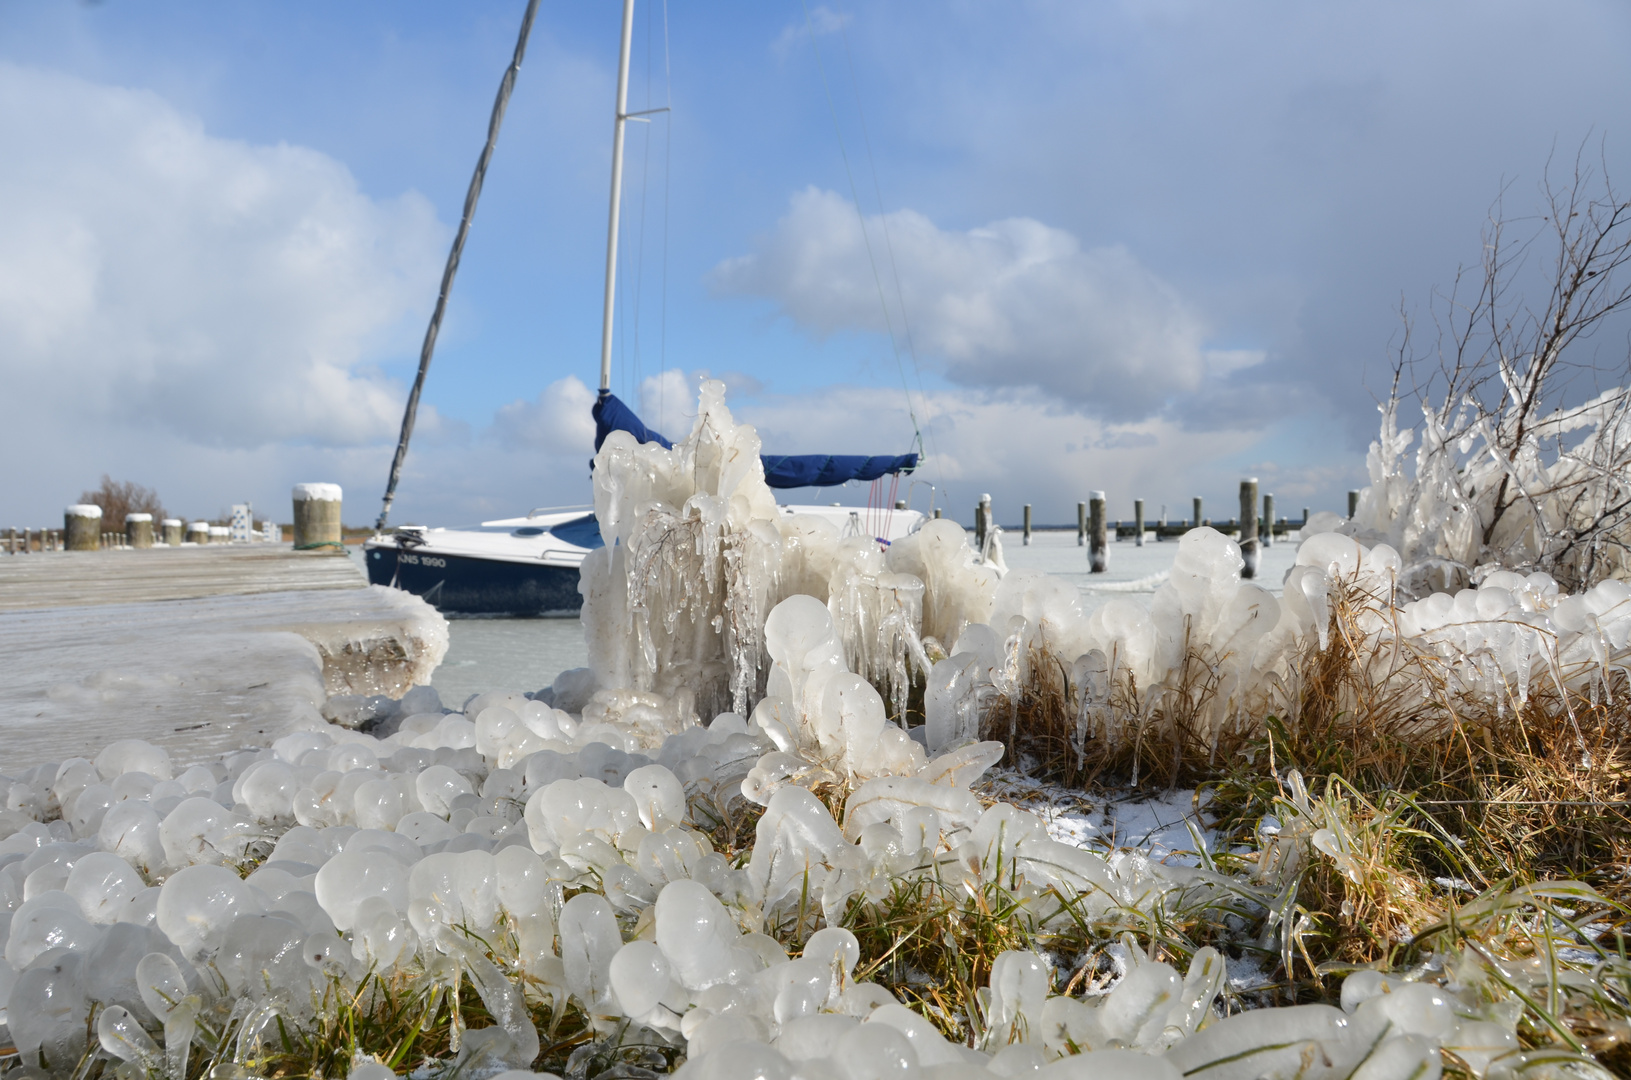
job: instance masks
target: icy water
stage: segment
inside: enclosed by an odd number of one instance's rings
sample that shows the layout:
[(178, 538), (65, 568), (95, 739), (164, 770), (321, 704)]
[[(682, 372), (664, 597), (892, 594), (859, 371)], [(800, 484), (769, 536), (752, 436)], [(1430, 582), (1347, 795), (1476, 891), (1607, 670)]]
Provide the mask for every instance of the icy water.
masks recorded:
[[(494, 689), (535, 690), (548, 685), (559, 671), (588, 663), (580, 622), (576, 618), (514, 619), (471, 618), (450, 620), (450, 645), (445, 659), (431, 679), (446, 704), (456, 707), (472, 695)], [(1031, 546), (1023, 546), (1019, 533), (1003, 533), (1005, 557), (1010, 569), (1036, 569), (1071, 580), (1082, 593), (1084, 613), (1118, 596), (1147, 604), (1171, 567), (1178, 542), (1148, 539), (1142, 548), (1129, 540), (1112, 543), (1106, 573), (1099, 575), (1089, 573), (1086, 549), (1077, 546), (1075, 531), (1035, 533)], [(1275, 593), (1295, 557), (1295, 543), (1284, 541), (1264, 550), (1258, 582)]]

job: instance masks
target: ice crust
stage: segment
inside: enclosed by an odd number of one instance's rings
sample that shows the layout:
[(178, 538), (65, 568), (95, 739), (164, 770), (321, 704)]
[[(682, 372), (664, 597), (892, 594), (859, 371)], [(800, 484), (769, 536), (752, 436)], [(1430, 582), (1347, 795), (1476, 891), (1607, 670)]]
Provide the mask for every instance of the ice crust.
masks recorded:
[[(273, 746), (178, 771), (165, 751), (134, 740), (4, 781), (8, 805), (29, 807), (33, 818), (0, 841), (7, 1021), (25, 1059), (67, 1072), (86, 1049), (87, 1019), (101, 1052), (153, 1075), (180, 1075), (200, 1023), (236, 1018), (250, 1034), (310, 1023), (331, 979), (351, 988), (367, 972), (451, 983), (468, 976), (497, 1026), (468, 1033), (459, 1061), (472, 1076), (527, 1068), (540, 1048), (519, 989), (577, 1003), (608, 1033), (629, 1022), (686, 1049), (685, 1077), (1007, 1076), (1040, 1067), (1048, 1076), (1259, 1077), (1324, 1060), (1328, 1076), (1437, 1076), (1440, 1048), (1452, 1048), (1478, 1072), (1517, 1046), (1509, 1018), (1471, 986), (1429, 984), (1363, 971), (1344, 984), (1341, 1008), (1306, 1006), (1221, 1017), (1216, 1007), (1226, 962), (1208, 947), (1183, 972), (1125, 950), (1125, 973), (1106, 994), (1084, 999), (1051, 995), (1050, 959), (1019, 950), (1000, 955), (982, 997), (975, 1046), (953, 1045), (881, 987), (853, 977), (861, 949), (851, 932), (829, 924), (852, 897), (879, 897), (900, 879), (925, 874), (974, 889), (999, 874), (1038, 929), (1069, 916), (1047, 897), (1072, 896), (1090, 918), (1117, 905), (1150, 909), (1195, 901), (1215, 885), (1194, 869), (1102, 855), (1051, 840), (1039, 819), (1005, 803), (983, 809), (964, 786), (993, 756), (978, 744), (938, 755), (875, 756), (915, 772), (851, 777), (839, 819), (806, 788), (783, 779), (769, 796), (746, 867), (732, 868), (697, 827), (721, 800), (737, 797), (755, 754), (785, 753), (734, 714), (668, 734), (562, 712), (521, 694), (485, 694), (448, 713), (419, 691), (420, 713), (383, 738), (337, 727), (288, 735)], [(771, 681), (827, 708), (812, 671), (844, 676), (824, 608), (791, 598), (774, 611), (766, 637), (778, 664)], [(793, 956), (769, 933), (812, 903), (828, 920)], [(489, 957), (472, 942), (511, 942)]]
[[(1033, 928), (1135, 908), (1158, 920), (1235, 886), (1213, 872), (1054, 841), (1039, 818), (1005, 802), (985, 807), (968, 788), (1004, 751), (977, 736), (1016, 687), (1052, 677), (1040, 657), (1065, 659), (1085, 731), (1112, 737), (1200, 654), (1218, 682), (1214, 724), (1276, 692), (1297, 649), (1321, 648), (1340, 589), (1381, 595), (1371, 631), (1443, 656), (1467, 695), (1491, 695), (1529, 679), (1588, 680), (1626, 661), (1631, 591), (1614, 581), (1572, 598), (1537, 576), (1490, 573), (1476, 590), (1394, 605), (1395, 553), (1326, 531), (1305, 536), (1282, 601), (1239, 577), (1239, 547), (1209, 528), (1189, 532), (1149, 611), (1117, 600), (1084, 619), (1074, 589), (1038, 573), (1002, 573), (951, 522), (935, 521), (889, 548), (775, 511), (760, 473), (757, 436), (730, 421), (719, 385), (706, 383), (695, 429), (671, 452), (611, 435), (595, 463), (596, 502), (607, 546), (584, 562), (591, 664), (532, 694), (494, 690), (449, 711), (427, 686), (390, 705), (364, 696), (336, 699), (272, 745), (181, 767), (171, 751), (132, 739), (0, 779), (0, 903), (5, 942), (0, 991), (20, 1054), (66, 1073), (88, 1040), (135, 1073), (181, 1075), (201, 1020), (238, 1022), (241, 1061), (262, 1034), (311, 1024), (331, 982), (350, 991), (366, 973), (475, 989), (496, 1025), (464, 1034), (459, 1075), (491, 1076), (529, 1067), (541, 1047), (522, 993), (576, 1002), (606, 1035), (633, 1029), (685, 1049), (687, 1078), (1068, 1078), (1437, 1077), (1449, 1048), (1478, 1076), (1513, 1076), (1515, 1015), (1469, 973), (1433, 972), (1429, 982), (1361, 970), (1342, 984), (1341, 1007), (1310, 1005), (1222, 1016), (1225, 959), (1203, 947), (1184, 972), (1123, 946), (1121, 978), (1093, 998), (1053, 996), (1055, 957), (1004, 952), (980, 994), (973, 1046), (953, 1045), (882, 987), (854, 977), (861, 950), (839, 913), (919, 878), (973, 893), (999, 880)], [(1342, 858), (1320, 835), (1318, 811), (1295, 784), (1294, 810), (1262, 857), (1267, 887), (1309, 858)], [(741, 799), (763, 806), (745, 863), (716, 852), (705, 830)], [(894, 721), (909, 665), (927, 675), (927, 727), (911, 734)], [(378, 1063), (358, 1063), (353, 1076), (384, 1076)]]

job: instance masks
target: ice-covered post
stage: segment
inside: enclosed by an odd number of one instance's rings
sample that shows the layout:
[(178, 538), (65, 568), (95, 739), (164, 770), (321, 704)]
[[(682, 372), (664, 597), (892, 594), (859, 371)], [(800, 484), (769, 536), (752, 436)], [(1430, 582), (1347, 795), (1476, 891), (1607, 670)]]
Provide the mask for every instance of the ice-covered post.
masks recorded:
[(65, 532), (68, 551), (96, 551), (101, 545), (102, 507), (92, 504), (77, 504), (68, 507), (65, 512)]
[(1083, 502), (1078, 502), (1078, 546), (1085, 546), (1087, 534), (1087, 504)]
[(1145, 504), (1143, 499), (1134, 499), (1134, 516), (1135, 546), (1142, 547), (1144, 543), (1145, 520), (1144, 515)]
[(210, 533), (208, 522), (203, 521), (194, 521), (187, 526), (186, 536), (188, 541), (196, 545), (208, 545)]
[(1192, 522), (1191, 527), (1197, 529), (1202, 526), (1203, 500), (1198, 496), (1193, 498)]
[(1272, 493), (1265, 493), (1262, 498), (1262, 546), (1266, 548), (1272, 546), (1274, 537), (1274, 497)]
[(131, 513), (126, 515), (125, 524), (127, 543), (129, 547), (139, 549), (148, 549), (154, 546), (153, 516), (149, 513)]
[(1102, 573), (1106, 571), (1108, 554), (1107, 545), (1105, 507), (1106, 500), (1104, 491), (1091, 491), (1089, 500), (1090, 514), (1090, 541), (1089, 550), (1090, 572), (1095, 573)]
[(1347, 517), (1351, 520), (1356, 514), (1360, 496), (1360, 490), (1350, 490), (1348, 493), (1348, 508)]
[(292, 490), (293, 510), (293, 545), (295, 550), (313, 550), (325, 548), (343, 551), (341, 529), (342, 489), (339, 485), (328, 483), (305, 483), (296, 485)]
[(183, 523), (180, 519), (168, 518), (162, 521), (162, 538), (164, 543), (171, 547), (179, 547), (183, 540)]
[(1240, 494), (1239, 544), (1244, 562), (1242, 573), (1243, 579), (1252, 579), (1256, 577), (1259, 559), (1258, 521), (1257, 516), (1258, 481), (1255, 477), (1241, 480)]
[(1032, 508), (1031, 504), (1025, 504), (1023, 508), (1023, 535), (1022, 546), (1029, 546), (1031, 543), (1032, 531)]

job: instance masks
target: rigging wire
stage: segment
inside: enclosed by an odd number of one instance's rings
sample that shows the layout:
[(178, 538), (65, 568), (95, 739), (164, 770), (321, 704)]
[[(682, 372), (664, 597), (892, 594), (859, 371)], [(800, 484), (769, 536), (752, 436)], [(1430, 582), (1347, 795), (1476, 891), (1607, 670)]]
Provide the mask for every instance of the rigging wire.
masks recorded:
[(806, 20), (807, 31), (815, 56), (824, 92), (832, 119), (842, 161), (859, 219), (863, 241), (878, 292), (892, 351), (905, 393), (908, 412), (914, 431), (914, 442), (920, 453), (925, 452), (923, 438), (911, 397), (911, 389), (906, 377), (890, 310), (858, 195), (858, 190), (843, 139), (841, 127), (807, 0), (801, 0)]
[(528, 0), (511, 61), (504, 73), (491, 111), (488, 134), (468, 187), (460, 222), (445, 265), (436, 303), (423, 341), (418, 369), (408, 399), (380, 513), (376, 523), (376, 531), (383, 531), (387, 524), (415, 423), (418, 406), (451, 290), (503, 120), (522, 63), (539, 0)]
[(658, 385), (658, 429), (664, 426), (666, 373), (666, 310), (668, 271), (669, 207), (672, 128), (672, 96), (668, 9), (668, 0), (663, 0), (663, 38), (665, 81), (665, 105), (669, 110), (665, 116), (665, 153), (663, 183), (663, 219)]
[[(641, 392), (643, 369), (640, 337), (641, 333), (644, 274), (643, 269), (644, 245), (648, 203), (651, 131), (649, 118), (642, 117), (646, 122), (643, 129), (640, 212), (636, 248), (635, 279), (633, 303), (632, 379), (628, 387), (630, 399), (642, 405)], [(645, 106), (649, 110), (651, 103), (651, 8), (648, 4), (645, 33), (646, 70), (645, 77)]]
[[(921, 368), (909, 322), (897, 261), (888, 227), (886, 213), (857, 78), (845, 27), (845, 20), (840, 8), (837, 23), (845, 54), (846, 66), (850, 81), (870, 173), (879, 210), (879, 222), (884, 238), (903, 328), (918, 390), (919, 399), (927, 412), (927, 396), (923, 388)], [(934, 460), (937, 478), (945, 483), (937, 451), (929, 456)], [(930, 445), (935, 444), (932, 426), (928, 436)], [(919, 437), (919, 449), (924, 450), (921, 431)]]

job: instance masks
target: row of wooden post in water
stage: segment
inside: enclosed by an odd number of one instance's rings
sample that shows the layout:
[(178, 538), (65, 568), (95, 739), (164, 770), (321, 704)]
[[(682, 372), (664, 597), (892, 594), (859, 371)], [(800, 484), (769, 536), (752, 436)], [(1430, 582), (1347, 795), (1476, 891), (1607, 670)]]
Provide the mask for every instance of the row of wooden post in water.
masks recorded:
[[(1243, 578), (1256, 577), (1260, 548), (1271, 546), (1277, 534), (1283, 538), (1305, 526), (1311, 511), (1303, 507), (1299, 521), (1275, 516), (1274, 494), (1265, 492), (1259, 500), (1259, 479), (1249, 477), (1240, 482), (1240, 511), (1238, 519), (1215, 523), (1203, 516), (1203, 499), (1194, 496), (1191, 520), (1168, 523), (1164, 515), (1152, 528), (1146, 524), (1144, 499), (1135, 499), (1133, 520), (1109, 522), (1106, 516), (1106, 499), (1104, 491), (1091, 491), (1087, 502), (1078, 502), (1077, 545), (1087, 547), (1091, 573), (1102, 573), (1107, 571), (1109, 533), (1113, 527), (1117, 540), (1131, 538), (1136, 546), (1143, 546), (1146, 535), (1152, 532), (1158, 541), (1207, 525), (1238, 539), (1244, 561)], [(992, 521), (990, 494), (984, 494), (975, 508), (975, 546), (984, 552)], [(1023, 505), (1022, 544), (1030, 545), (1033, 529), (1031, 504)], [(1352, 517), (1357, 508), (1359, 490), (1348, 491), (1348, 517)]]
[[(108, 531), (103, 520), (103, 507), (93, 504), (78, 504), (65, 508), (63, 529), (8, 529), (0, 541), (0, 550), (9, 555), (54, 551), (92, 551), (108, 549), (143, 549), (251, 542), (281, 542), (283, 533), (281, 525), (264, 521), (257, 530), (249, 504), (234, 506), (232, 526), (213, 525), (205, 520), (187, 522), (169, 517), (156, 524), (151, 513), (135, 512), (126, 514), (120, 531)], [(337, 484), (300, 484), (293, 490), (293, 528), (295, 549), (343, 551), (341, 516), (342, 490)]]

